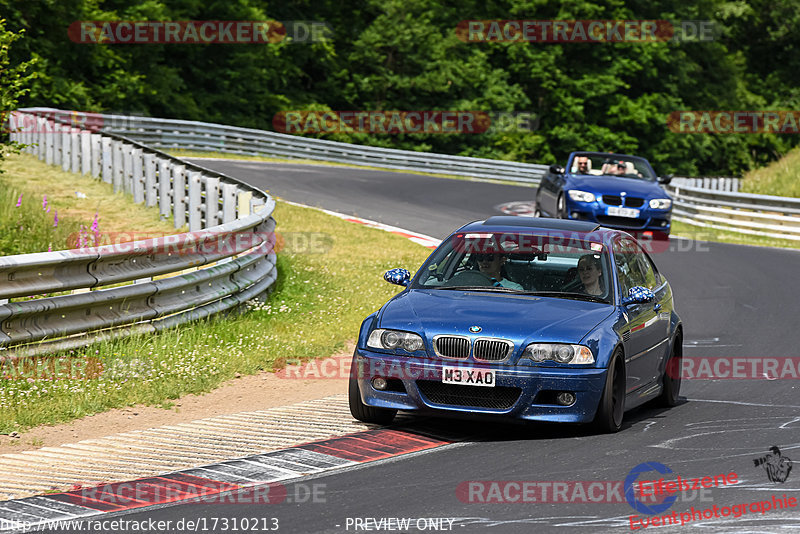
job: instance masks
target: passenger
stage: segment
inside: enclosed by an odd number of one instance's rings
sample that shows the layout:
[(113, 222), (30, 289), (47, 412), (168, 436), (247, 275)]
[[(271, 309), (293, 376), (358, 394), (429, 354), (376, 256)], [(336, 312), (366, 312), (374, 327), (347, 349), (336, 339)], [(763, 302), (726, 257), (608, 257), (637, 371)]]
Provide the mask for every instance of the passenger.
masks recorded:
[(625, 175), (627, 172), (627, 170), (625, 162), (621, 160), (617, 161), (613, 161), (609, 159), (604, 164), (601, 172), (605, 175)]
[(601, 283), (602, 279), (602, 266), (599, 256), (592, 254), (588, 254), (581, 256), (578, 262), (578, 274), (583, 286), (584, 292), (591, 295), (603, 295), (605, 292), (605, 284)]
[(507, 288), (519, 290), (524, 289), (521, 285), (508, 279), (504, 276), (505, 272), (504, 265), (507, 259), (506, 255), (495, 253), (490, 253), (486, 254), (475, 254), (479, 271), (490, 277), (495, 286), (501, 286)]

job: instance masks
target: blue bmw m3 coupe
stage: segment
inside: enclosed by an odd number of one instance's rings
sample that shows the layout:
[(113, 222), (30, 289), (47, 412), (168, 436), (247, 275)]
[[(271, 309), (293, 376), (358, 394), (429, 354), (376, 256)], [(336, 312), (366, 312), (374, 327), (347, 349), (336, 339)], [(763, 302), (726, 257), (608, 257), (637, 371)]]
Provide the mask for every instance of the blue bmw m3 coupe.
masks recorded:
[(349, 387), (351, 415), (364, 422), (386, 424), (392, 421), (398, 410), (412, 413), (595, 424), (603, 431), (614, 432), (621, 428), (624, 412), (652, 399), (668, 407), (678, 403), (682, 349), (682, 325), (674, 307), (671, 287), (645, 251), (628, 233), (581, 221), (499, 216), (465, 225), (448, 236), (413, 276), (402, 268), (389, 270), (383, 278), (406, 288), (361, 323)]

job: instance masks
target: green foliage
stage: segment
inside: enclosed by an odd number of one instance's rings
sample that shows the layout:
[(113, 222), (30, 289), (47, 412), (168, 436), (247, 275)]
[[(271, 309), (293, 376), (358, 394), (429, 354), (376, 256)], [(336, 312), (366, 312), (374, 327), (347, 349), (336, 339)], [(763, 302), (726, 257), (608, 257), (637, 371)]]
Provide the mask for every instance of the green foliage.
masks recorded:
[[(38, 74), (22, 104), (200, 120), (271, 130), (275, 113), (290, 110), (468, 110), (532, 112), (538, 128), (531, 132), (499, 132), (469, 135), (336, 133), (319, 135), (324, 138), (380, 146), (532, 162), (562, 162), (571, 150), (589, 149), (636, 153), (650, 158), (659, 173), (699, 174), (739, 174), (780, 157), (798, 143), (796, 135), (678, 134), (666, 128), (669, 113), (684, 110), (750, 110), (797, 109), (800, 102), (798, 85), (800, 4), (793, 0), (702, 0), (690, 4), (677, 0), (491, 0), (367, 0), (353, 3), (301, 0), (268, 4), (255, 0), (233, 2), (96, 0), (0, 0), (14, 31), (27, 30), (11, 54), (17, 58), (39, 57)], [(68, 25), (79, 20), (322, 20), (334, 31), (331, 39), (303, 44), (287, 39), (275, 44), (166, 44), (104, 45), (75, 43), (68, 39)], [(646, 43), (464, 43), (454, 32), (459, 21), (477, 19), (631, 20), (712, 21), (715, 28), (714, 40)]]
[[(6, 26), (6, 20), (0, 17), (0, 128), (9, 113), (17, 108), (18, 99), (24, 95), (29, 89), (26, 85), (35, 77), (35, 73), (27, 73), (28, 68), (36, 62), (32, 60), (12, 66), (10, 55), (11, 45), (21, 37), (22, 32), (7, 31)], [(11, 142), (4, 128), (0, 136), (0, 173), (4, 172), (2, 165), (7, 153), (18, 151), (22, 145)]]

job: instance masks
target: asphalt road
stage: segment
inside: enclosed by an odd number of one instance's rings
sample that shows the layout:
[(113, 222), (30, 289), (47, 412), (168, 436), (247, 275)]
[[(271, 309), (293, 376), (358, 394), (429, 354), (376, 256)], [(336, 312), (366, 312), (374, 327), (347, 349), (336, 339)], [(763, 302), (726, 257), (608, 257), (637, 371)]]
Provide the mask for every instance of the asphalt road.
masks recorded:
[[(410, 532), (418, 532), (421, 518), (445, 518), (454, 522), (435, 523), (444, 531), (500, 533), (515, 532), (630, 532), (629, 515), (638, 513), (626, 502), (572, 502), (479, 502), (495, 488), (512, 487), (485, 483), (470, 494), (456, 491), (472, 481), (621, 481), (641, 462), (660, 462), (685, 478), (737, 473), (739, 484), (718, 489), (688, 492), (663, 514), (769, 500), (773, 495), (800, 498), (800, 467), (782, 483), (769, 481), (765, 470), (753, 462), (777, 444), (786, 457), (800, 459), (800, 380), (685, 380), (681, 391), (686, 401), (669, 411), (647, 407), (627, 413), (623, 430), (615, 435), (595, 435), (581, 427), (546, 425), (523, 426), (443, 421), (440, 426), (464, 441), (431, 451), (366, 465), (289, 485), (289, 495), (311, 484), (321, 484), (322, 501), (265, 505), (187, 504), (125, 515), (125, 519), (172, 519), (210, 517), (278, 517), (280, 533), (335, 533), (368, 531), (363, 518), (412, 518)], [(685, 355), (690, 358), (704, 356), (798, 356), (800, 253), (762, 248), (674, 240), (669, 250), (653, 257), (673, 286), (677, 308), (685, 327)], [(507, 202), (533, 199), (532, 188), (338, 167), (205, 160), (204, 165), (239, 178), (287, 200), (359, 216), (441, 238), (463, 223), (498, 213), (497, 206)], [(678, 532), (701, 527), (707, 532), (800, 532), (800, 505), (794, 508), (700, 522), (660, 528), (659, 532)], [(659, 478), (654, 472), (644, 478)]]

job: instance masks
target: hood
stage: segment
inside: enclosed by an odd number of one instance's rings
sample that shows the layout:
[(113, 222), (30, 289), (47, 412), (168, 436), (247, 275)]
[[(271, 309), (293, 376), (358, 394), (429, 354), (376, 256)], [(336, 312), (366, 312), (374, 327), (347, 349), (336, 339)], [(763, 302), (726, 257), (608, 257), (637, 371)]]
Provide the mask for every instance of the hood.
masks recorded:
[(618, 195), (621, 191), (630, 195), (645, 198), (665, 198), (668, 196), (663, 189), (659, 186), (657, 182), (652, 182), (631, 178), (596, 176), (582, 176), (571, 175), (566, 188), (573, 189), (577, 189), (598, 194)]
[[(378, 327), (411, 331), (421, 334), (430, 342), (433, 336), (440, 334), (454, 334), (475, 337), (495, 337), (513, 340), (517, 346), (536, 340), (547, 341), (577, 343), (604, 319), (613, 313), (614, 309), (612, 305), (577, 300), (496, 293), (449, 290), (409, 290), (398, 295), (386, 304), (380, 314)], [(480, 333), (469, 333), (470, 326), (481, 326)]]

